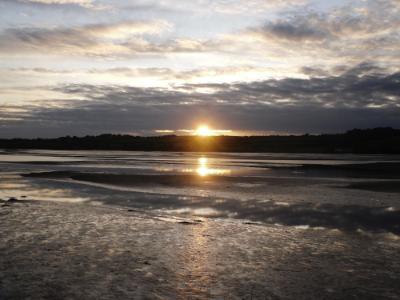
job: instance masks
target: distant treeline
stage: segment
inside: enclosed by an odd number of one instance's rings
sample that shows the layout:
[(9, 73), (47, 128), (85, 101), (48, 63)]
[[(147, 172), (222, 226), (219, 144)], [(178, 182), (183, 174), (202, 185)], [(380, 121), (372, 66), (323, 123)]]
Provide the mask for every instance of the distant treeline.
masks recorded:
[(331, 134), (291, 136), (216, 136), (208, 137), (167, 135), (169, 136), (144, 137), (127, 135), (105, 134), (96, 136), (74, 137), (69, 136), (52, 139), (0, 139), (0, 149), (46, 149), (69, 150), (122, 150), (155, 151), (202, 152), (270, 152), (315, 153), (400, 153), (400, 130), (391, 128), (376, 128), (374, 129), (354, 129), (342, 134)]

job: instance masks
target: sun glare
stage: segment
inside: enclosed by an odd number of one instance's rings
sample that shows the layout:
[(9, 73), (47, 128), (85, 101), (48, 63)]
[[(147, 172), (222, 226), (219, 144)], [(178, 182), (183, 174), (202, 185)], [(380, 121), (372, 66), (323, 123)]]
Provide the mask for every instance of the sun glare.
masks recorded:
[(231, 173), (229, 169), (212, 168), (209, 166), (209, 162), (207, 158), (208, 157), (202, 157), (198, 158), (198, 167), (196, 170), (197, 174), (202, 177), (205, 177), (209, 175), (223, 175)]
[(203, 157), (202, 157), (198, 159), (199, 168), (198, 166), (197, 172), (199, 175), (203, 177), (208, 175), (209, 173), (209, 169), (207, 165), (207, 158)]
[(206, 136), (211, 136), (212, 134), (212, 130), (206, 125), (202, 125), (198, 127), (196, 131), (196, 135), (205, 137)]

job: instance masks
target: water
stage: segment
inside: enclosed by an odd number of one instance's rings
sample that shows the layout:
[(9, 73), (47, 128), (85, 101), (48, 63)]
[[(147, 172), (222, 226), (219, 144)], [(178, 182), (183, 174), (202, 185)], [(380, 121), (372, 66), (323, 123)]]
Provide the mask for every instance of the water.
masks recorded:
[(373, 155), (269, 154), (127, 152), (107, 151), (32, 151), (0, 151), (0, 198), (6, 200), (13, 196), (17, 200), (0, 202), (0, 298), (10, 299), (36, 298), (85, 299), (397, 299), (399, 294), (400, 248), (399, 157)]
[[(377, 192), (368, 187), (373, 184), (381, 186), (399, 181), (399, 174), (396, 170), (400, 157), (383, 155), (358, 155), (298, 154), (204, 153), (142, 152), (114, 151), (64, 151), (29, 150), (25, 151), (0, 152), (0, 198), (19, 197), (26, 199), (93, 204), (94, 205), (115, 205), (175, 216), (198, 216), (202, 217), (238, 219), (263, 223), (290, 224), (304, 226), (328, 226), (369, 227), (364, 223), (358, 223), (353, 220), (366, 207), (378, 207), (385, 209), (398, 207), (398, 192), (389, 189)], [(332, 216), (340, 215), (344, 207), (354, 206), (349, 220), (336, 219)], [(311, 221), (307, 219), (307, 215), (314, 211), (316, 206), (324, 206), (327, 212), (320, 208), (318, 216)], [(35, 177), (25, 177), (20, 174), (43, 174)], [(352, 184), (363, 186), (365, 188), (352, 188)]]

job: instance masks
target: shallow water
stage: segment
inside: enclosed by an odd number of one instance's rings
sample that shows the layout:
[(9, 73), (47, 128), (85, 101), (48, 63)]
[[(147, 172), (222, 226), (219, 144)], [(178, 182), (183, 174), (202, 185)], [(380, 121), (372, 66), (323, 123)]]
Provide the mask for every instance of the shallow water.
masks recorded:
[[(27, 199), (121, 206), (177, 216), (197, 216), (215, 218), (231, 218), (264, 223), (351, 229), (366, 228), (373, 230), (389, 230), (397, 233), (400, 229), (396, 223), (399, 205), (396, 183), (400, 178), (398, 170), (399, 156), (340, 154), (342, 155), (312, 154), (188, 153), (109, 151), (66, 151), (24, 150), (26, 151), (0, 152), (0, 198), (17, 197)], [(31, 174), (28, 178), (20, 174)]]
[(400, 248), (399, 156), (374, 156), (303, 154), (162, 153), (82, 151), (36, 151), (0, 151), (0, 210), (0, 299), (7, 299), (318, 299), (399, 299)]

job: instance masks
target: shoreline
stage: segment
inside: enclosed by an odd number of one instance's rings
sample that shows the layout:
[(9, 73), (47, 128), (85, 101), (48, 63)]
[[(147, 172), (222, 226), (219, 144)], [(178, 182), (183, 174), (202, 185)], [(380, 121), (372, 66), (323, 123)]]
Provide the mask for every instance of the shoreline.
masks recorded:
[[(87, 205), (32, 201), (16, 202), (7, 207), (0, 207), (0, 220), (3, 228), (0, 234), (0, 298), (5, 299), (20, 299), (29, 296), (39, 300), (55, 296), (59, 299), (107, 299), (124, 298), (147, 299), (219, 299), (223, 297), (233, 299), (296, 299), (342, 299), (371, 297), (375, 295), (381, 299), (392, 299), (400, 293), (396, 278), (400, 270), (400, 263), (396, 255), (400, 249), (399, 236), (387, 233), (375, 234), (362, 231), (346, 233), (336, 229), (313, 229), (293, 226), (261, 225), (203, 218), (200, 222), (178, 222), (169, 218), (152, 218), (147, 215), (126, 209)], [(389, 256), (392, 260), (391, 264), (386, 263)]]

